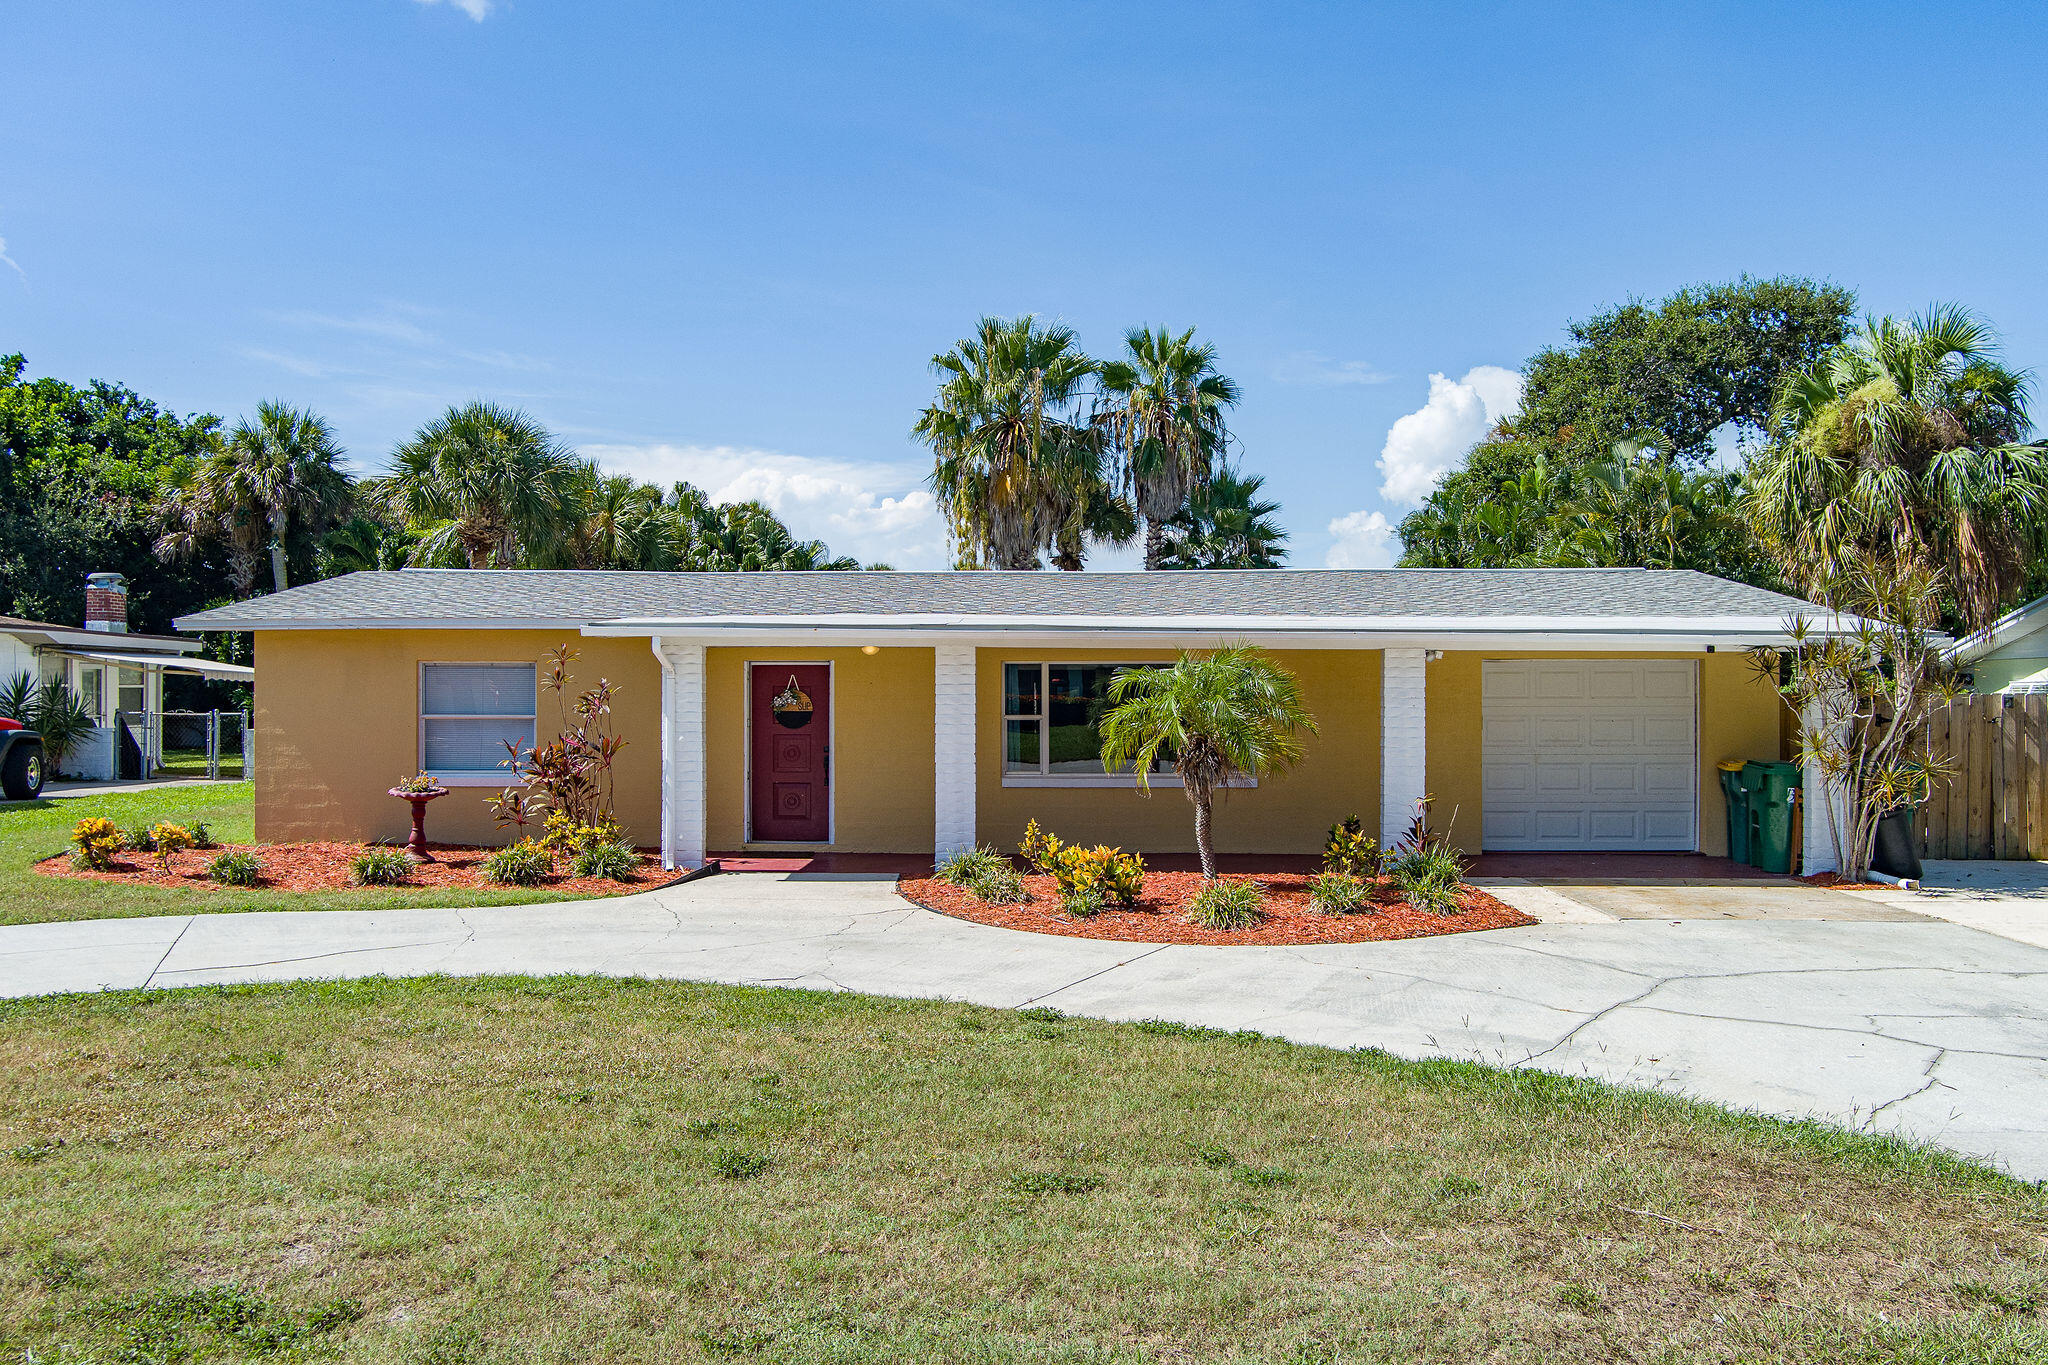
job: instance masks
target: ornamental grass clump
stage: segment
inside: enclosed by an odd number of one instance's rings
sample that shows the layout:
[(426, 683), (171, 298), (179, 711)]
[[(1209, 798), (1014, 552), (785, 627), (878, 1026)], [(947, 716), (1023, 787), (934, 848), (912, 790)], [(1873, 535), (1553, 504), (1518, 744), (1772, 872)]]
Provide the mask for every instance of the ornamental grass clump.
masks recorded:
[(112, 821), (102, 817), (87, 817), (74, 824), (70, 837), (74, 848), (71, 858), (72, 865), (79, 869), (104, 871), (112, 868), (114, 857), (126, 847), (126, 838)]
[(1008, 859), (992, 846), (985, 845), (959, 850), (946, 856), (935, 866), (934, 875), (937, 879), (962, 888), (971, 888), (976, 881), (999, 865), (1008, 866)]
[(554, 872), (554, 859), (551, 851), (536, 841), (523, 840), (494, 851), (481, 862), (482, 873), (487, 880), (504, 885), (527, 886), (538, 885)]
[(1200, 927), (1218, 930), (1238, 930), (1254, 927), (1264, 918), (1262, 890), (1255, 882), (1217, 880), (1204, 885), (1189, 902), (1188, 915), (1189, 921)]
[(1448, 834), (1440, 834), (1429, 828), (1428, 817), (1433, 798), (1427, 797), (1418, 800), (1408, 828), (1390, 851), (1384, 870), (1413, 907), (1439, 916), (1458, 912), (1465, 871), (1465, 858), (1451, 845)]
[(1006, 859), (989, 867), (966, 888), (985, 903), (993, 905), (1019, 904), (1028, 900), (1029, 896), (1021, 877)]
[(574, 876), (585, 878), (601, 878), (617, 882), (629, 882), (638, 871), (640, 859), (637, 851), (622, 839), (590, 843), (571, 854), (570, 865)]
[(1338, 916), (1355, 913), (1365, 908), (1369, 893), (1369, 886), (1356, 876), (1340, 871), (1327, 871), (1311, 879), (1309, 890), (1311, 908), (1322, 915)]
[(1109, 908), (1110, 903), (1099, 889), (1092, 887), (1078, 887), (1073, 890), (1061, 892), (1060, 901), (1062, 912), (1074, 918), (1092, 918)]
[(350, 876), (352, 883), (358, 886), (400, 885), (409, 882), (417, 865), (417, 859), (406, 850), (387, 846), (374, 846), (365, 849), (350, 859)]
[(253, 887), (259, 883), (263, 866), (255, 854), (245, 851), (235, 851), (219, 854), (208, 863), (207, 875), (222, 886)]

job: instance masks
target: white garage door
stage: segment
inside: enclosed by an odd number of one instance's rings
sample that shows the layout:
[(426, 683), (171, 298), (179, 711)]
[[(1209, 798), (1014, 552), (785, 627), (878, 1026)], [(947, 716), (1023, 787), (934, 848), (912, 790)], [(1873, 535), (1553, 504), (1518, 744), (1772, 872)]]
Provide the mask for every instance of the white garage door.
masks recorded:
[(1483, 846), (1490, 850), (1694, 850), (1697, 846), (1696, 666), (1690, 661), (1590, 660), (1490, 660), (1482, 664), (1483, 785)]

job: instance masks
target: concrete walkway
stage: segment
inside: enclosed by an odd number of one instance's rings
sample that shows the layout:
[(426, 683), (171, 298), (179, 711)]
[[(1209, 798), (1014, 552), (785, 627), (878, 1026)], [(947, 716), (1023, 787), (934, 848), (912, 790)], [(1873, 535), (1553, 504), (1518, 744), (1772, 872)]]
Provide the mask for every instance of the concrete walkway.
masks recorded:
[(2048, 949), (1931, 919), (1848, 922), (1787, 919), (1597, 920), (1394, 943), (1278, 948), (1160, 946), (1025, 934), (962, 922), (909, 905), (887, 877), (724, 875), (615, 900), (476, 909), (214, 915), (0, 927), (0, 996), (131, 987), (431, 973), (599, 973), (947, 998), (1007, 1007), (1036, 1004), (1112, 1019), (1165, 1018), (1229, 1029), (1253, 1029), (1303, 1042), (1524, 1065), (1683, 1092), (1730, 1105), (1926, 1137), (2040, 1180), (2048, 1170)]

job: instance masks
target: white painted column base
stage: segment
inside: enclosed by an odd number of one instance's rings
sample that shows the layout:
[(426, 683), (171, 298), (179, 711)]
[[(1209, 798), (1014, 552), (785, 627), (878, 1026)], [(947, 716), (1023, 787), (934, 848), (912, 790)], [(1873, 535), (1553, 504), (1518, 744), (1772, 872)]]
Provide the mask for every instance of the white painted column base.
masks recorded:
[(1383, 651), (1380, 844), (1385, 848), (1407, 828), (1418, 803), (1427, 793), (1426, 710), (1426, 650), (1389, 648)]
[[(1833, 828), (1846, 826), (1848, 812), (1846, 787), (1841, 783), (1827, 781), (1815, 765), (1809, 763), (1803, 766), (1801, 804), (1802, 833), (1801, 874), (1808, 875), (1839, 871), (1839, 861), (1836, 856)], [(1810, 706), (1802, 717), (1802, 728), (1818, 723), (1818, 709)]]
[(705, 741), (705, 646), (655, 637), (651, 643), (662, 669), (662, 814), (661, 847), (664, 867), (670, 869), (702, 867), (708, 855)]
[(949, 644), (934, 646), (935, 684), (934, 743), (935, 858), (941, 859), (976, 846), (976, 651), (974, 646)]

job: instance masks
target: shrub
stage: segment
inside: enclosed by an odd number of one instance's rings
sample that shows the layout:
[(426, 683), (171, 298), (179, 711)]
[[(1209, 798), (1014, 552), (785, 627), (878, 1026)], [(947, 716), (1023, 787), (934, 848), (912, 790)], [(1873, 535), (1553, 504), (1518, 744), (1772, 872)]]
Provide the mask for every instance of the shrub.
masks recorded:
[(1252, 927), (1263, 919), (1263, 894), (1257, 883), (1246, 881), (1233, 882), (1213, 881), (1204, 886), (1191, 901), (1188, 912), (1189, 920), (1200, 927), (1222, 930), (1234, 930)]
[(191, 832), (183, 826), (169, 822), (160, 822), (150, 829), (149, 834), (153, 851), (160, 871), (169, 873), (172, 858), (177, 852), (194, 846), (195, 841)]
[(523, 840), (494, 851), (482, 861), (482, 872), (486, 879), (500, 884), (524, 886), (537, 885), (554, 871), (554, 859), (550, 850), (535, 841)]
[(1053, 878), (1063, 900), (1078, 893), (1092, 893), (1108, 904), (1131, 905), (1142, 892), (1144, 868), (1140, 855), (1123, 853), (1120, 848), (1099, 845), (1091, 849), (1065, 844), (1057, 837), (1044, 831), (1033, 820), (1028, 822), (1019, 852), (1037, 870)]
[(544, 833), (538, 842), (540, 846), (557, 855), (573, 857), (604, 845), (618, 845), (624, 842), (622, 832), (616, 822), (606, 816), (593, 823), (581, 822), (557, 809), (546, 816)]
[(188, 826), (193, 842), (192, 847), (202, 850), (211, 850), (218, 847), (218, 843), (212, 834), (208, 825), (203, 821), (196, 821)]
[(1008, 859), (993, 847), (984, 845), (954, 852), (938, 863), (934, 871), (935, 878), (956, 886), (970, 887), (983, 876), (998, 866), (1009, 867)]
[(1444, 916), (1456, 912), (1465, 869), (1463, 857), (1446, 842), (1428, 842), (1394, 860), (1388, 867), (1388, 873), (1412, 907)]
[(1327, 915), (1342, 915), (1354, 913), (1364, 908), (1368, 893), (1367, 885), (1356, 876), (1345, 871), (1325, 871), (1310, 882), (1310, 903), (1315, 912)]
[(638, 870), (640, 861), (637, 851), (620, 838), (612, 841), (594, 843), (578, 850), (572, 855), (571, 868), (577, 877), (597, 877), (619, 882), (630, 881)]
[(123, 834), (112, 821), (101, 817), (85, 817), (74, 825), (70, 835), (74, 850), (71, 861), (75, 867), (103, 871), (111, 868), (114, 857), (127, 845)]
[(417, 863), (414, 857), (407, 850), (386, 846), (367, 847), (350, 860), (351, 881), (359, 886), (404, 884), (410, 880)]
[(1020, 876), (1005, 858), (989, 867), (966, 888), (986, 903), (997, 905), (1022, 903), (1029, 898)]
[(145, 824), (139, 824), (126, 831), (124, 838), (126, 848), (139, 852), (155, 852), (155, 845), (152, 826)]
[(1382, 854), (1375, 841), (1364, 834), (1362, 818), (1353, 814), (1330, 826), (1323, 855), (1325, 873), (1344, 874), (1354, 878), (1370, 879), (1379, 875), (1382, 863)]
[(258, 883), (262, 869), (260, 861), (254, 854), (246, 851), (221, 853), (209, 862), (206, 873), (219, 884), (241, 887), (252, 887)]

